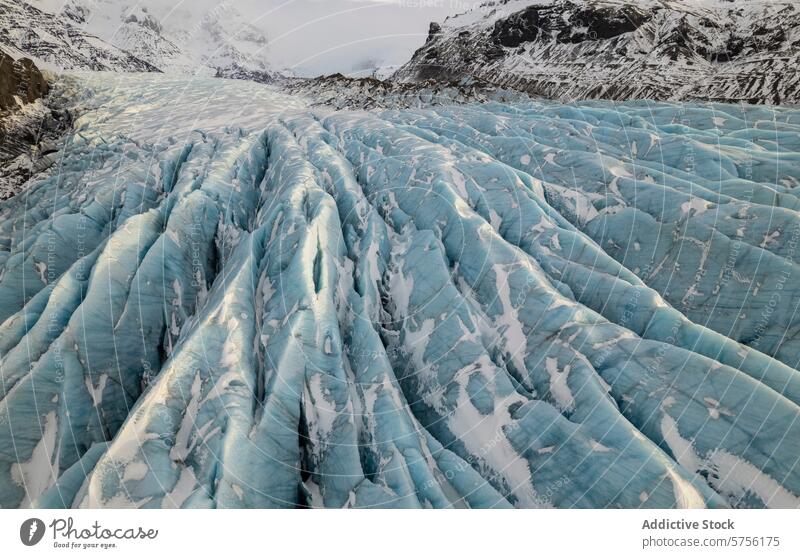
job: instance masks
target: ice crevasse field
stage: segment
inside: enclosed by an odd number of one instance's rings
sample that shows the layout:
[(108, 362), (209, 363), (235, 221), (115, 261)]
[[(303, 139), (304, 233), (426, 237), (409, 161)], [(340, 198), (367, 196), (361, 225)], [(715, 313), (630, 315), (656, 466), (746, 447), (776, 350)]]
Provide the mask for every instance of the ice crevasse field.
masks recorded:
[(800, 507), (800, 251), (800, 109), (737, 105), (636, 102), (519, 102), (354, 111), (313, 108), (268, 86), (227, 80), (90, 74), (65, 79), (80, 115), (53, 168), (0, 208), (0, 507), (746, 507)]

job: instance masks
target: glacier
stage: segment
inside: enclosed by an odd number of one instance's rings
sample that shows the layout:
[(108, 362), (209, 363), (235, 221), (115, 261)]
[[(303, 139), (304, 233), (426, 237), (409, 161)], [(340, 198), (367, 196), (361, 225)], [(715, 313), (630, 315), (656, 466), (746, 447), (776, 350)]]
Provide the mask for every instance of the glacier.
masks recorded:
[(58, 163), (0, 206), (0, 507), (266, 508), (271, 507), (597, 508), (800, 507), (800, 332), (797, 241), (800, 234), (800, 113), (798, 109), (741, 105), (587, 101), (567, 104), (528, 100), (336, 111), (268, 86), (217, 79), (93, 73), (63, 78), (80, 116), (58, 154)]

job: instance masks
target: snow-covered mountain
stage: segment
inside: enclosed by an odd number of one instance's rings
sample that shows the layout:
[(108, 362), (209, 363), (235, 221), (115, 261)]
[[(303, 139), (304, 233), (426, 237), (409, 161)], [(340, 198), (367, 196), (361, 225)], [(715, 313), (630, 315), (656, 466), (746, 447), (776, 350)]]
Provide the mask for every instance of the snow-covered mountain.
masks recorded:
[[(265, 33), (253, 25), (230, 3), (207, 1), (184, 2), (155, 0), (0, 0), (0, 13), (25, 10), (27, 14), (17, 22), (26, 32), (26, 40), (11, 37), (7, 43), (18, 50), (35, 56), (41, 52), (46, 60), (64, 68), (111, 69), (124, 71), (141, 69), (129, 63), (97, 64), (90, 57), (81, 57), (69, 39), (73, 33), (91, 37), (90, 42), (98, 48), (117, 52), (168, 73), (193, 74), (252, 79), (262, 81), (272, 77), (267, 60), (267, 39)], [(48, 53), (39, 43), (47, 45), (53, 35), (57, 37), (70, 34), (63, 42), (57, 55)]]
[(402, 80), (436, 79), (453, 81), (472, 76), (500, 86), (514, 87), (536, 95), (558, 99), (585, 98), (629, 99), (633, 98), (800, 103), (800, 6), (795, 2), (774, 0), (505, 0), (487, 2), (470, 11), (449, 18), (441, 25), (433, 23), (426, 43), (394, 76)]
[(158, 71), (155, 66), (114, 45), (108, 43), (82, 29), (82, 12), (68, 7), (57, 17), (27, 2), (19, 0), (0, 0), (0, 48), (14, 58), (30, 57), (41, 67), (50, 68), (128, 71)]

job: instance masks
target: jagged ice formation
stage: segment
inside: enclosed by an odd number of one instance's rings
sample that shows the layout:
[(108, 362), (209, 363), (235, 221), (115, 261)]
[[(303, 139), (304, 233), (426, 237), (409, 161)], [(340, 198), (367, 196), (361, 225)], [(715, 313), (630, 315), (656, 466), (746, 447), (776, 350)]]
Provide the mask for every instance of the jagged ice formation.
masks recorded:
[(77, 96), (82, 112), (55, 168), (0, 205), (0, 502), (3, 507), (704, 507), (797, 507), (800, 503), (800, 381), (796, 287), (800, 111), (712, 104), (499, 102), (364, 112), (304, 108), (302, 100), (256, 84), (206, 79), (87, 75)]

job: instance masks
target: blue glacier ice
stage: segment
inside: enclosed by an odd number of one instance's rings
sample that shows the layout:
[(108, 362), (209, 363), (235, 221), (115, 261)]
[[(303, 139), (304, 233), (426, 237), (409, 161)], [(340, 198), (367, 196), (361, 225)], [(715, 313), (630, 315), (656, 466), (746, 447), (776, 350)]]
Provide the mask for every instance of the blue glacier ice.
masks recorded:
[(713, 104), (514, 102), (355, 112), (313, 108), (268, 86), (223, 80), (88, 74), (64, 79), (82, 115), (60, 151), (58, 165), (0, 206), (0, 507), (600, 507), (800, 507), (800, 320), (799, 309), (800, 109)]

